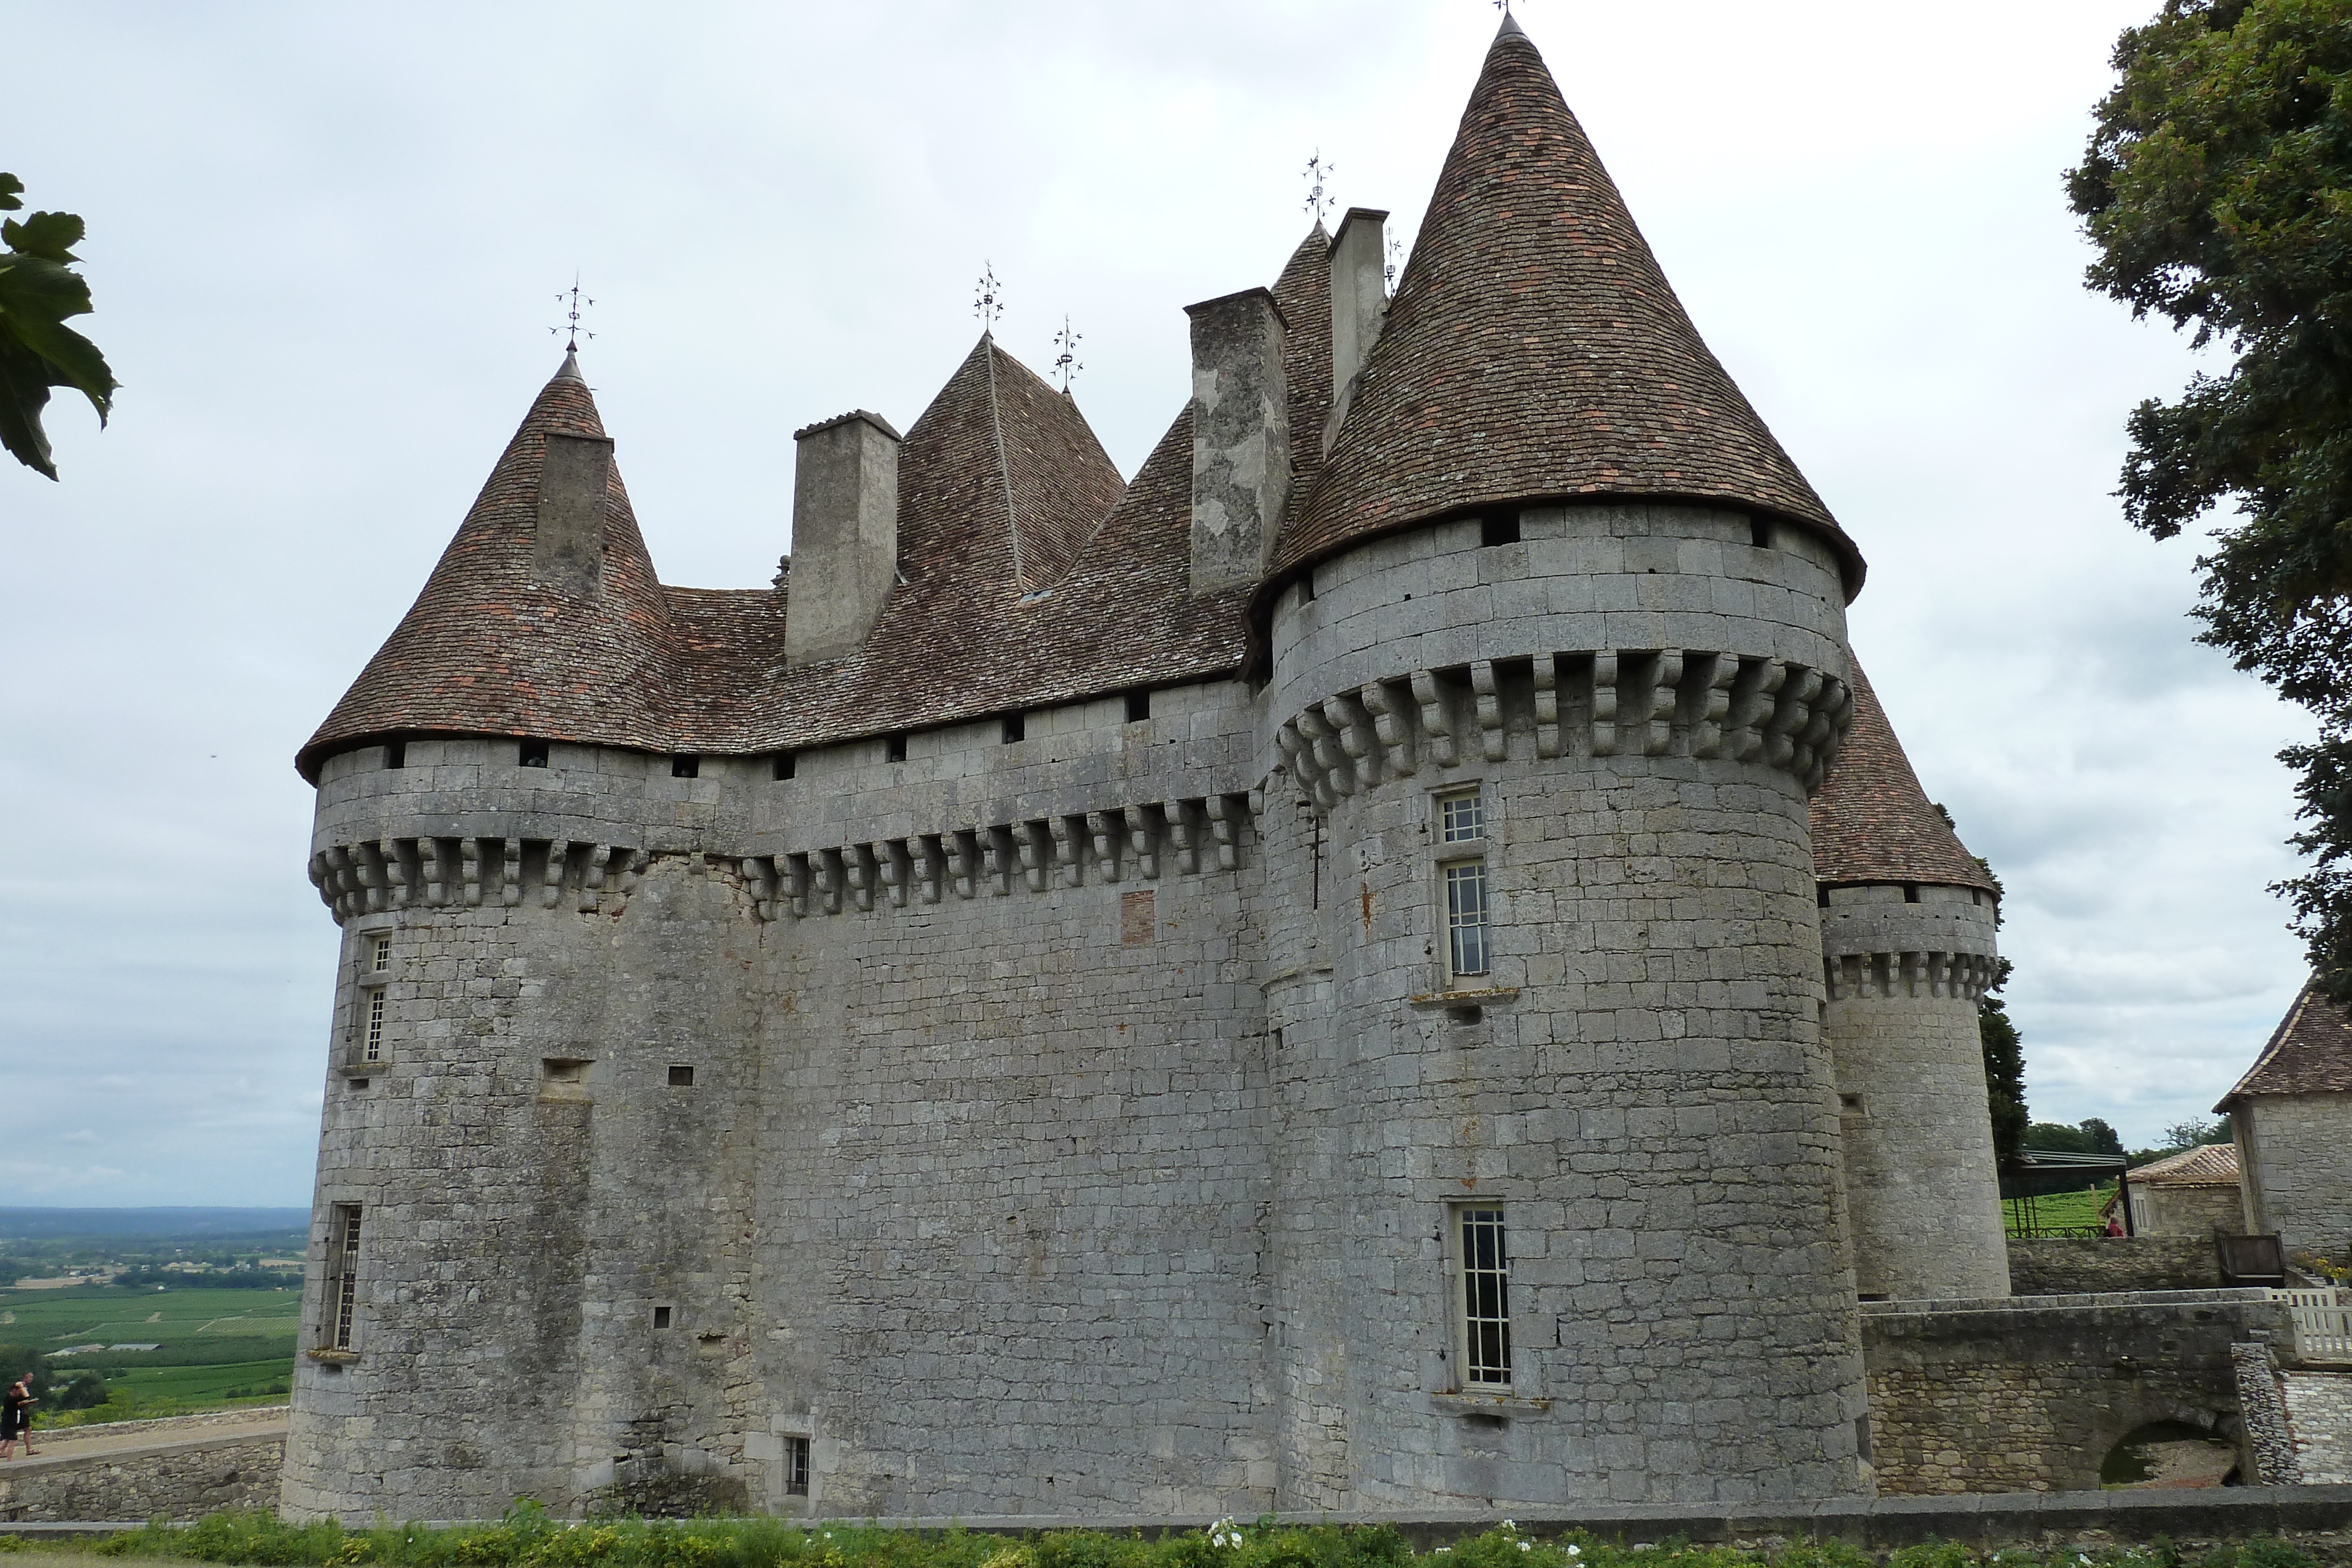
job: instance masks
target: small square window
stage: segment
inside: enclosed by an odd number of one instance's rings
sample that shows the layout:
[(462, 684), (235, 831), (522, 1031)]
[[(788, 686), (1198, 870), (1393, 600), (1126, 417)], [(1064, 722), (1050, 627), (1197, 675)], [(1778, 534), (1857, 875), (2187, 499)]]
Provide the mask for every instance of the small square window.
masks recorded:
[(692, 754), (677, 754), (673, 757), (672, 777), (685, 779), (695, 779), (698, 777), (699, 757)]
[(887, 737), (885, 746), (886, 761), (894, 763), (904, 762), (907, 758), (907, 737), (902, 733)]
[(1748, 522), (1752, 548), (1762, 549), (1771, 549), (1773, 545), (1772, 525), (1769, 519), (1759, 517), (1750, 516)]
[(1475, 841), (1485, 838), (1485, 827), (1482, 791), (1475, 789), (1441, 797), (1438, 801), (1442, 841), (1451, 843)]
[(692, 1065), (674, 1064), (667, 1068), (667, 1084), (672, 1087), (692, 1087), (695, 1082), (695, 1069)]
[(404, 769), (405, 762), (405, 740), (395, 739), (385, 743), (383, 766), (388, 769)]
[(1486, 548), (1519, 543), (1521, 538), (1519, 519), (1515, 516), (1481, 518), (1481, 546)]
[(1020, 742), (1025, 738), (1025, 715), (1018, 713), (1004, 716), (1002, 724), (1001, 739), (1007, 744)]
[(653, 1308), (652, 1320), (654, 1328), (657, 1330), (667, 1330), (672, 1326), (673, 1309), (667, 1305), (658, 1305)]
[(1150, 719), (1151, 708), (1150, 694), (1148, 690), (1127, 693), (1125, 699), (1126, 718), (1129, 723)]
[(525, 740), (520, 743), (519, 749), (519, 767), (544, 768), (549, 766), (549, 744), (542, 740)]
[(371, 973), (381, 975), (387, 973), (391, 967), (392, 941), (389, 936), (375, 936), (372, 942), (372, 950), (369, 967)]
[(792, 779), (796, 776), (796, 754), (789, 750), (777, 752), (773, 760), (773, 779), (779, 781)]
[(810, 1493), (810, 1459), (811, 1439), (804, 1436), (786, 1436), (783, 1439), (784, 1491), (789, 1495), (805, 1497)]

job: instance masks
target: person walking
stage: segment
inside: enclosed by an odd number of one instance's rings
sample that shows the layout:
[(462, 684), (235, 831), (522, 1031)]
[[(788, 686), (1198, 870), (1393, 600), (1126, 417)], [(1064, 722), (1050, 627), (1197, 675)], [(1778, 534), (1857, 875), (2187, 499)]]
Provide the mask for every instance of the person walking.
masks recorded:
[(31, 1445), (32, 1406), (37, 1402), (31, 1390), (28, 1374), (21, 1376), (0, 1396), (0, 1459), (12, 1458), (15, 1443), (21, 1436), (27, 1458), (39, 1452)]

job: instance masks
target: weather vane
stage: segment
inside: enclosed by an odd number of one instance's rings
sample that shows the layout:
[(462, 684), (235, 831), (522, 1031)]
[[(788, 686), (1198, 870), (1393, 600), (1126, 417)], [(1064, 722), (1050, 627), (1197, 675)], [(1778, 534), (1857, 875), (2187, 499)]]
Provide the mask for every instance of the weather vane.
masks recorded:
[(1384, 246), (1385, 252), (1384, 278), (1387, 292), (1392, 296), (1395, 291), (1396, 279), (1404, 256), (1404, 248), (1401, 237), (1391, 231), (1385, 235)]
[(1067, 394), (1073, 379), (1085, 367), (1076, 360), (1076, 350), (1083, 336), (1071, 329), (1069, 319), (1066, 313), (1065, 325), (1053, 340), (1058, 351), (1052, 366), (1061, 378), (1061, 389)]
[(973, 314), (983, 322), (984, 329), (991, 333), (1003, 313), (1002, 285), (992, 273), (992, 264), (984, 262), (984, 269), (976, 286)]
[(551, 334), (567, 334), (567, 352), (576, 351), (578, 338), (583, 334), (593, 340), (596, 333), (581, 327), (583, 303), (593, 308), (596, 303), (593, 298), (583, 297), (576, 274), (574, 285), (567, 291), (560, 292), (555, 298), (560, 304), (569, 301), (566, 324), (549, 328)]
[(1509, 16), (1512, 0), (1489, 0), (1494, 7), (1503, 13), (1506, 16)]
[(1325, 180), (1337, 171), (1335, 165), (1321, 159), (1318, 148), (1307, 162), (1301, 177), (1308, 183), (1309, 189), (1303, 207), (1311, 213), (1319, 227), (1333, 202), (1326, 194)]

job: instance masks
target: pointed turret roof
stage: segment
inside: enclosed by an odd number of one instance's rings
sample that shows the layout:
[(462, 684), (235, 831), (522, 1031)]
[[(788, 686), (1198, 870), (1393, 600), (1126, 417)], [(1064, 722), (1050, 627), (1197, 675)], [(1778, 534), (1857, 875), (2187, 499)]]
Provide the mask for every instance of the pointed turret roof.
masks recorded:
[(1832, 884), (1916, 883), (1997, 891), (1991, 879), (1925, 793), (1858, 662), (1851, 669), (1854, 705), (1852, 727), (1811, 804), (1816, 878)]
[(1278, 546), (1277, 574), (1322, 556), (1354, 539), (1486, 505), (1579, 497), (1656, 497), (1715, 501), (1789, 518), (1822, 533), (1842, 558), (1849, 597), (1864, 574), (1861, 556), (1697, 334), (1534, 46), (1508, 19), (1490, 49), (1352, 406), (1312, 496)]
[(2313, 981), (2306, 982), (2252, 1068), (2214, 1108), (2217, 1113), (2229, 1113), (2236, 1101), (2248, 1096), (2352, 1092), (2352, 1014), (2326, 997)]
[(533, 403), (413, 606), (296, 758), (298, 767), (313, 780), (322, 757), (364, 737), (434, 732), (502, 735), (667, 749), (668, 620), (664, 596), (635, 523), (617, 466), (608, 472), (602, 593), (592, 600), (537, 581), (533, 570), (538, 491), (550, 433), (604, 436), (599, 412), (570, 353)]

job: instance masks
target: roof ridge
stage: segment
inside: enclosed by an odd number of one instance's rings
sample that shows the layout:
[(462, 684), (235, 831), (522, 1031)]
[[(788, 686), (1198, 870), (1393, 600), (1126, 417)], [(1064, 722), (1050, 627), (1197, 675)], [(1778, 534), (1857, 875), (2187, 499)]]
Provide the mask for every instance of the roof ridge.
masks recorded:
[(2307, 977), (2286, 1014), (2276, 1027), (2255, 1061), (2214, 1107), (2217, 1113), (2222, 1112), (2231, 1101), (2247, 1092), (2249, 1087), (2286, 1047), (2316, 989), (2316, 977)]
[(1023, 556), (1021, 529), (1003, 434), (1003, 421), (996, 386), (996, 360), (999, 350), (992, 332), (984, 329), (982, 341), (985, 346), (986, 391), (992, 443), (994, 451), (998, 480), (1003, 495), (1011, 546), (1014, 587), (1024, 594), (1034, 591), (1028, 581)]

